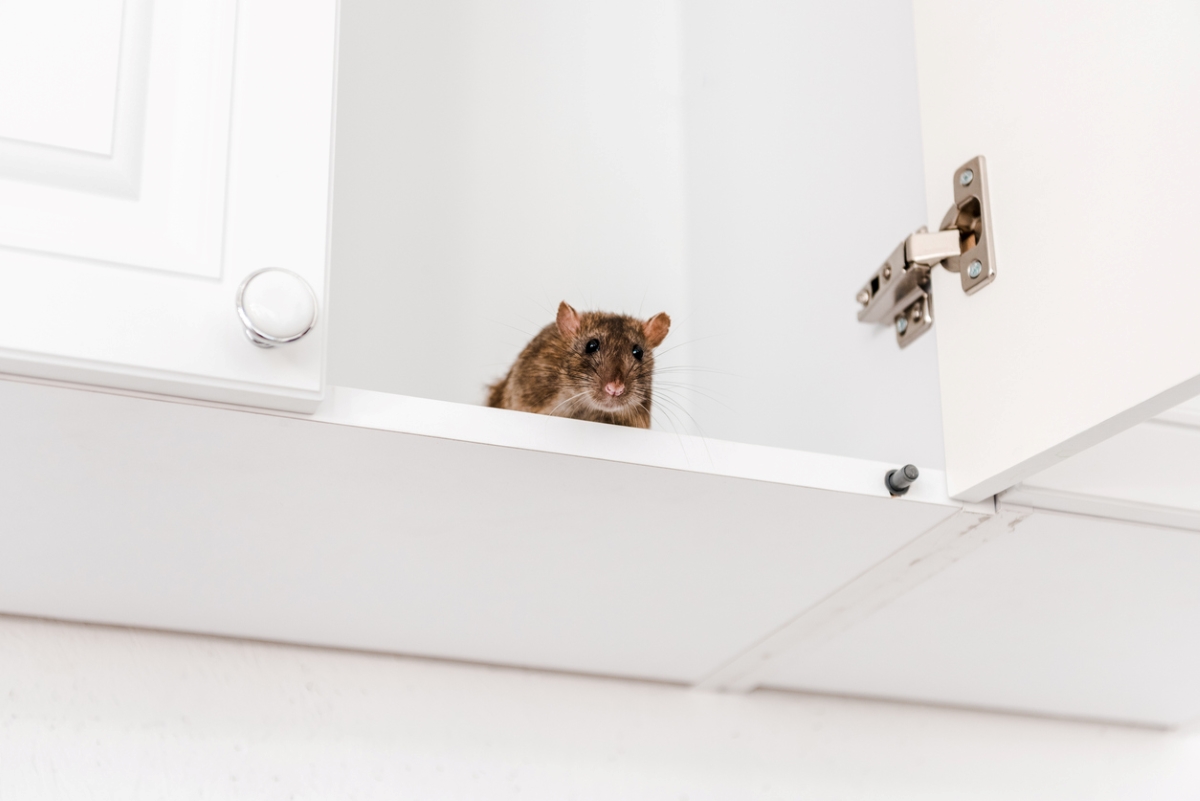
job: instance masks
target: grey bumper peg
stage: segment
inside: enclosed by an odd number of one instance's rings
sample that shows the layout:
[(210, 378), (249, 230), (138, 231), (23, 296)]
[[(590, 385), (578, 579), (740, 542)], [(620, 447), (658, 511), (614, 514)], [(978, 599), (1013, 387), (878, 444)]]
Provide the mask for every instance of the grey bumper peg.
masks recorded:
[(902, 496), (907, 493), (910, 487), (919, 477), (919, 472), (916, 466), (910, 464), (898, 469), (890, 470), (885, 476), (885, 485), (890, 494), (894, 497)]

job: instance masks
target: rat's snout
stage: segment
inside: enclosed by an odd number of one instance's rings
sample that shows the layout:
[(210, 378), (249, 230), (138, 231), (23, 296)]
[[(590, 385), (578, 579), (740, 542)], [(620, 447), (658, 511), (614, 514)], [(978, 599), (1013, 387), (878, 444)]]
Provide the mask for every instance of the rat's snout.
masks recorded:
[(620, 397), (625, 391), (625, 384), (619, 380), (615, 380), (607, 383), (604, 388), (607, 394), (613, 397)]

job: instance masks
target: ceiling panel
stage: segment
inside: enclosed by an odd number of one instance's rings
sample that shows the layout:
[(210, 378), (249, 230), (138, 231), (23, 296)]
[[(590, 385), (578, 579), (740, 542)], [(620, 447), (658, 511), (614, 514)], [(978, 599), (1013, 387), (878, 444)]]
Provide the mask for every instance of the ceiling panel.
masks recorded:
[(1176, 725), (1200, 717), (1200, 537), (1194, 532), (1037, 511), (1006, 536), (994, 540), (845, 633), (814, 650), (785, 657), (761, 683), (786, 688), (1159, 725)]

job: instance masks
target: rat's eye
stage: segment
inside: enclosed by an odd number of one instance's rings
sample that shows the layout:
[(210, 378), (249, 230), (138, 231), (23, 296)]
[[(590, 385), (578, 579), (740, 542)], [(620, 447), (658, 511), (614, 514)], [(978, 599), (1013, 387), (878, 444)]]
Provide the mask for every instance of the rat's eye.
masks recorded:
[(635, 359), (640, 361), (643, 357), (644, 353), (642, 348), (638, 345), (634, 345), (632, 352)]
[(591, 354), (597, 352), (600, 344), (598, 339), (593, 338), (586, 343), (585, 349), (586, 353)]

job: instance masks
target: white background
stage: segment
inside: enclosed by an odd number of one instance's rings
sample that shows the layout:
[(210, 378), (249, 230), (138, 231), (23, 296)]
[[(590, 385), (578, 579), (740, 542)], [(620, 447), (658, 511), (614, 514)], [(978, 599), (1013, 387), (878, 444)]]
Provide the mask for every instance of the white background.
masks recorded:
[(333, 384), (470, 403), (482, 402), (484, 384), (501, 376), (524, 343), (552, 318), (557, 302), (644, 314), (667, 310), (676, 323), (663, 349), (692, 342), (664, 355), (659, 364), (700, 371), (662, 373), (665, 395), (687, 408), (665, 410), (656, 425), (720, 438), (939, 468), (943, 459), (933, 337), (899, 353), (889, 329), (857, 324), (854, 293), (903, 236), (926, 221), (911, 7), (900, 0), (867, 0), (835, 4), (764, 2), (406, 2), (346, 0), (342, 14), (328, 376)]

